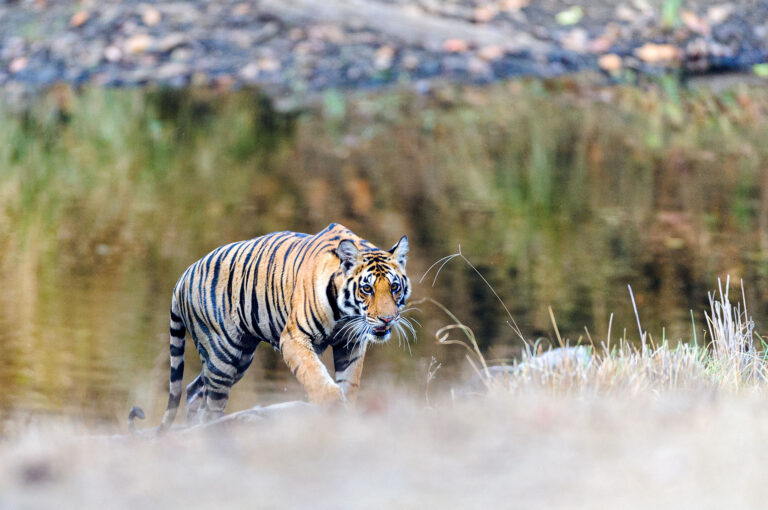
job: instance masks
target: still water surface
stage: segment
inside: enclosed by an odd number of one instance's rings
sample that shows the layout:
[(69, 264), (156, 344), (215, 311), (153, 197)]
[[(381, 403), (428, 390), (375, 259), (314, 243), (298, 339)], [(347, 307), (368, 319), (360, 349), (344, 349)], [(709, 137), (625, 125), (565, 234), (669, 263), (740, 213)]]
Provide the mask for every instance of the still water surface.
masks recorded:
[[(561, 333), (573, 341), (603, 340), (612, 313), (614, 336), (638, 337), (626, 284), (632, 284), (644, 325), (657, 339), (691, 340), (691, 309), (701, 339), (708, 291), (726, 274), (743, 279), (755, 319), (765, 316), (768, 285), (766, 266), (768, 160), (765, 147), (764, 96), (746, 92), (756, 105), (749, 117), (737, 96), (693, 97), (681, 103), (645, 93), (615, 91), (599, 100), (570, 92), (511, 86), (445, 106), (420, 98), (384, 96), (301, 116), (278, 114), (250, 91), (223, 97), (190, 93), (92, 92), (44, 103), (31, 115), (6, 114), (3, 136), (15, 151), (4, 156), (3, 191), (7, 206), (0, 227), (6, 235), (0, 269), (1, 413), (35, 409), (77, 415), (92, 420), (122, 420), (129, 406), (138, 402), (156, 419), (163, 408), (168, 375), (168, 307), (173, 284), (187, 265), (219, 245), (276, 230), (318, 231), (334, 220), (386, 248), (406, 232), (412, 243), (408, 270), (415, 284), (435, 260), (461, 249), (502, 297), (525, 336), (548, 344), (556, 341), (548, 310), (551, 305)], [(382, 385), (403, 386), (422, 394), (431, 357), (443, 363), (436, 388), (446, 388), (467, 375), (461, 349), (435, 345), (434, 334), (449, 319), (433, 305), (421, 304), (419, 337), (410, 347), (393, 342), (372, 349), (365, 368), (364, 391)], [(490, 359), (510, 359), (522, 345), (506, 324), (504, 309), (474, 271), (458, 259), (414, 288), (413, 298), (431, 297), (445, 304), (474, 331)], [(302, 396), (302, 391), (273, 349), (262, 345), (248, 374), (232, 393), (231, 410)], [(200, 363), (189, 341), (185, 381), (195, 376)], [(724, 103), (723, 110), (699, 112), (711, 101)]]

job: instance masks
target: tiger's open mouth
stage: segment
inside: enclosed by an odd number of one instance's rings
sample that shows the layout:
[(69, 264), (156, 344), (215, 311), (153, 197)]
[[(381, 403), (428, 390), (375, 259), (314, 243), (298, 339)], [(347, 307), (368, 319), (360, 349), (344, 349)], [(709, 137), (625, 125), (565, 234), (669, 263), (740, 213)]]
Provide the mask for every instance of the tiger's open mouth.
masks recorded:
[(373, 330), (374, 334), (381, 337), (385, 336), (389, 331), (390, 330), (390, 326), (381, 326), (379, 327), (374, 327)]

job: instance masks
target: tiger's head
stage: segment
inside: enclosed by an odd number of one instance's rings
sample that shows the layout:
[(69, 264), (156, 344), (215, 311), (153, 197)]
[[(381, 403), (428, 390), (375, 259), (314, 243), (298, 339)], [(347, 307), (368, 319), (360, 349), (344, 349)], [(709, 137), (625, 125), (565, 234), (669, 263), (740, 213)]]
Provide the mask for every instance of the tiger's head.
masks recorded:
[(413, 330), (408, 321), (401, 317), (401, 313), (410, 295), (410, 283), (405, 271), (408, 251), (408, 238), (404, 235), (390, 250), (359, 250), (351, 240), (344, 240), (339, 243), (336, 253), (341, 261), (340, 270), (342, 281), (337, 294), (337, 305), (343, 319), (343, 323), (337, 335), (358, 341), (384, 342), (390, 339), (392, 329), (403, 331), (403, 327)]

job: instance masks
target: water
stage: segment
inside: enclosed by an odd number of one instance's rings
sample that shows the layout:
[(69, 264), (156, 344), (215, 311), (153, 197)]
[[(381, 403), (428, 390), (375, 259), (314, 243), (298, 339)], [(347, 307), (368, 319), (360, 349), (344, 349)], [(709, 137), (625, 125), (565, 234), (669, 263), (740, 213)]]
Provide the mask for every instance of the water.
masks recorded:
[[(604, 341), (612, 313), (612, 335), (638, 340), (627, 284), (634, 290), (643, 326), (658, 341), (704, 339), (706, 295), (725, 274), (744, 279), (747, 300), (759, 326), (766, 311), (768, 216), (765, 114), (768, 96), (759, 90), (683, 93), (680, 100), (652, 90), (612, 89), (597, 91), (535, 82), (456, 92), (446, 101), (398, 94), (362, 97), (332, 111), (289, 115), (275, 112), (257, 95), (249, 91), (221, 96), (210, 92), (59, 91), (46, 97), (27, 114), (4, 113), (0, 127), (0, 197), (4, 206), (0, 218), (0, 336), (4, 362), (0, 371), (0, 412), (7, 415), (22, 410), (72, 414), (91, 420), (122, 420), (131, 404), (142, 404), (155, 419), (160, 415), (167, 390), (168, 312), (171, 289), (183, 269), (216, 246), (276, 230), (318, 231), (334, 220), (384, 248), (407, 232), (412, 243), (408, 272), (416, 283), (433, 262), (460, 249), (501, 297), (526, 338), (548, 345), (557, 343), (549, 311), (551, 307), (561, 334), (574, 342)], [(506, 323), (508, 316), (486, 283), (458, 257), (444, 267), (433, 287), (434, 272), (414, 288), (413, 298), (435, 298), (471, 327), (489, 360), (513, 359), (523, 345)], [(461, 348), (435, 345), (434, 332), (451, 320), (436, 307), (425, 302), (416, 316), (422, 323), (417, 342), (409, 347), (392, 343), (372, 349), (364, 370), (364, 392), (393, 384), (423, 393), (430, 359), (443, 363), (435, 387), (440, 391), (468, 376)], [(231, 410), (303, 396), (302, 391), (275, 351), (262, 345), (248, 374), (232, 393)], [(199, 366), (194, 349), (188, 349), (185, 380), (193, 378)]]

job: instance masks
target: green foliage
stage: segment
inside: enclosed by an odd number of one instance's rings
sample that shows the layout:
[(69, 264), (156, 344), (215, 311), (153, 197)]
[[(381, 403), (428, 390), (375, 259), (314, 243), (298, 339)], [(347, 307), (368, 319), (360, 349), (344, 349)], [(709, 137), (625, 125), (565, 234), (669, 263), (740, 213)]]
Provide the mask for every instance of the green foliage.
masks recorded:
[(682, 0), (664, 0), (661, 16), (662, 26), (666, 29), (673, 29), (680, 25), (681, 20), (680, 17), (680, 11)]

